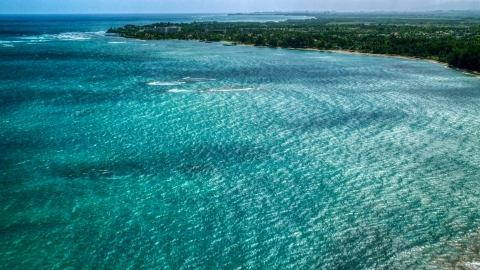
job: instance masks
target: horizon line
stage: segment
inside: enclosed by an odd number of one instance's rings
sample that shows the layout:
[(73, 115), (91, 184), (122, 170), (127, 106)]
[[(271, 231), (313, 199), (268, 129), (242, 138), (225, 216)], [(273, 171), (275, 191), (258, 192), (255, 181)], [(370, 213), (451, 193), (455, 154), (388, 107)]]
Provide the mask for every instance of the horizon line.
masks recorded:
[(256, 13), (262, 15), (275, 15), (280, 13), (289, 14), (303, 14), (308, 13), (312, 14), (335, 13), (413, 13), (436, 12), (466, 12), (479, 13), (480, 9), (476, 10), (460, 9), (457, 10), (453, 9), (445, 10), (438, 9), (434, 10), (387, 10), (355, 11), (339, 11), (335, 10), (301, 11), (263, 11), (241, 12), (174, 12), (139, 12), (131, 13), (127, 12), (97, 13), (94, 12), (90, 13), (0, 13), (0, 16), (5, 15), (147, 15), (170, 14), (220, 14), (247, 15), (251, 15)]

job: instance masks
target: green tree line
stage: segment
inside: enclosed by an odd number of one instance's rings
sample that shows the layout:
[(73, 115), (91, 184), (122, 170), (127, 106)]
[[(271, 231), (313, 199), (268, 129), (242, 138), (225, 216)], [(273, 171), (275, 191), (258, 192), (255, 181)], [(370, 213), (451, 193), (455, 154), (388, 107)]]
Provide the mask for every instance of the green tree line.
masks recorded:
[[(198, 22), (177, 24), (163, 23), (141, 26), (128, 25), (124, 27), (109, 30), (110, 33), (117, 33), (124, 37), (150, 40), (165, 39), (179, 39), (186, 40), (191, 39), (203, 41), (227, 41), (258, 46), (293, 48), (312, 48), (324, 50), (345, 50), (364, 53), (395, 55), (432, 59), (447, 63), (452, 66), (476, 71), (480, 71), (480, 26), (475, 24), (466, 26), (462, 25), (419, 25), (397, 24), (368, 24), (362, 23), (332, 24), (311, 20), (300, 21), (272, 22), (265, 23), (251, 22), (234, 22), (230, 23), (212, 22)], [(156, 27), (174, 26), (173, 25), (181, 27), (181, 31), (176, 33), (159, 33), (152, 30)]]

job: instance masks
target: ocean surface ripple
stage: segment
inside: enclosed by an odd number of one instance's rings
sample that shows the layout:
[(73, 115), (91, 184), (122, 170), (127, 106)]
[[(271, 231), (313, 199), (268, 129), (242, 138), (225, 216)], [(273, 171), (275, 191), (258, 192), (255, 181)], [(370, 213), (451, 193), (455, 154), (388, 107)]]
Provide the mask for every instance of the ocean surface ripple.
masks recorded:
[(49, 34), (1, 35), (0, 50), (0, 158), (0, 267), (4, 269), (153, 269), (194, 269), (278, 268), (282, 269), (447, 268), (479, 269), (480, 261), (480, 119), (480, 82), (478, 78), (425, 61), (334, 53), (246, 47), (181, 41), (141, 41), (104, 36), (99, 31), (65, 32)]

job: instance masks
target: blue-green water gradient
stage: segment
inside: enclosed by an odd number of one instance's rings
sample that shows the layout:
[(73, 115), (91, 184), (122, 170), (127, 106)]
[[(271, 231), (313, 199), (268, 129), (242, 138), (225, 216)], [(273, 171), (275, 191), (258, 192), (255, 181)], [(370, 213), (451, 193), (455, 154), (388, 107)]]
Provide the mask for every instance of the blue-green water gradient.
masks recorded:
[(54, 30), (15, 34), (2, 31), (0, 48), (0, 267), (6, 269), (237, 269), (270, 269), (459, 268), (476, 269), (480, 264), (480, 184), (480, 79), (427, 61), (335, 53), (237, 46), (233, 47), (189, 41), (142, 41), (105, 36), (94, 22), (82, 31), (66, 31), (64, 22), (47, 22)]

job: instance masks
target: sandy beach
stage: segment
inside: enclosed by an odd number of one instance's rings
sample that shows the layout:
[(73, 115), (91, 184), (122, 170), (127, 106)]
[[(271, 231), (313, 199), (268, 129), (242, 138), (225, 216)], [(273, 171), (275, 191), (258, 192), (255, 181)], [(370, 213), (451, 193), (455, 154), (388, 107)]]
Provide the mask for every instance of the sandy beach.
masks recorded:
[(451, 66), (446, 63), (431, 59), (415, 57), (398, 55), (382, 54), (367, 53), (355, 51), (345, 50), (330, 50), (311, 48), (289, 48), (277, 47), (257, 46), (249, 44), (237, 44), (237, 46), (249, 46), (263, 48), (273, 48), (280, 49), (299, 50), (312, 51), (327, 52), (331, 52), (351, 54), (364, 55), (382, 57), (388, 57), (404, 59), (417, 60), (426, 61), (439, 64), (452, 69), (463, 72), (467, 74), (472, 75), (480, 79), (480, 72), (464, 69), (458, 68)]

